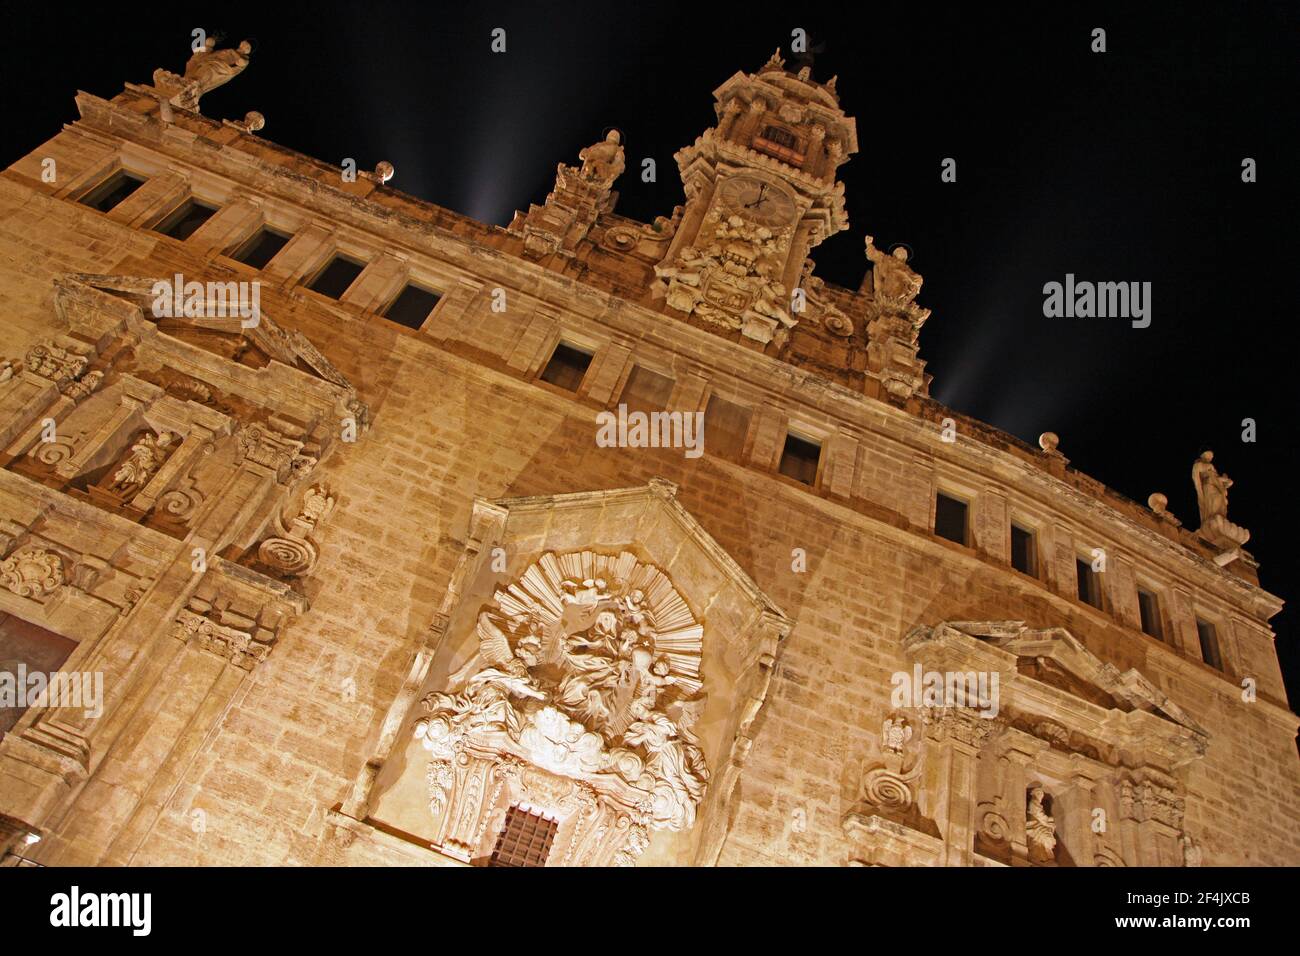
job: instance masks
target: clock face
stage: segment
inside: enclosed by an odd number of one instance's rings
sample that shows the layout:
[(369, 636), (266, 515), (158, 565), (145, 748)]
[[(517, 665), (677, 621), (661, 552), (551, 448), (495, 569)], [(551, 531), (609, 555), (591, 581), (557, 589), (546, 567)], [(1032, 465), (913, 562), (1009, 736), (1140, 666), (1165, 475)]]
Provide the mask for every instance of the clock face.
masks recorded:
[(748, 220), (770, 226), (789, 224), (796, 216), (796, 206), (787, 193), (768, 182), (753, 176), (737, 175), (725, 180), (718, 189), (719, 202), (727, 214), (737, 214)]

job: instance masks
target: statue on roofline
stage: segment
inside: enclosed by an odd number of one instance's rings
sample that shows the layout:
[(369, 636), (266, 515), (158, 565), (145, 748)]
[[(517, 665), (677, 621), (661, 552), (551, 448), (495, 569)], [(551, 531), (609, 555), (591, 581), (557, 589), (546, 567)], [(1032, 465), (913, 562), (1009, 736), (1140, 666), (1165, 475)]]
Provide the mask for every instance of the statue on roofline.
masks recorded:
[(621, 138), (618, 130), (611, 130), (602, 141), (587, 147), (579, 152), (579, 158), (582, 162), (581, 177), (603, 189), (609, 189), (625, 167), (624, 151), (621, 145)]
[(215, 50), (216, 38), (208, 37), (200, 50), (193, 53), (186, 65), (183, 78), (197, 86), (196, 98), (230, 81), (248, 66), (252, 47), (248, 40), (241, 41), (237, 47), (220, 50)]

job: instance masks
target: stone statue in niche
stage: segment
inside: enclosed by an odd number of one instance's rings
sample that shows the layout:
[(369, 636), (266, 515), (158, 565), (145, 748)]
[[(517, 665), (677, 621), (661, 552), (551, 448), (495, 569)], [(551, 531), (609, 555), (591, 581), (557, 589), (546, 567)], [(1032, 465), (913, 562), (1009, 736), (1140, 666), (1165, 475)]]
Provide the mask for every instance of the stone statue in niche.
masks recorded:
[(609, 189), (625, 168), (625, 159), (620, 135), (617, 130), (611, 130), (606, 136), (605, 140), (587, 147), (579, 152), (579, 158), (582, 162), (581, 177), (602, 189)]
[(171, 451), (176, 437), (171, 433), (165, 431), (158, 434), (148, 433), (141, 436), (131, 447), (130, 452), (114, 474), (108, 489), (120, 495), (129, 495), (141, 490), (161, 465)]
[(194, 99), (230, 81), (248, 66), (252, 45), (245, 39), (235, 49), (215, 50), (216, 38), (210, 37), (205, 40), (203, 48), (193, 54), (187, 62), (183, 78), (196, 86)]
[(1202, 849), (1189, 834), (1184, 833), (1182, 836), (1183, 865), (1187, 867), (1200, 867), (1202, 864)]
[(479, 650), (450, 680), (446, 690), (428, 694), (422, 702), (427, 715), (415, 725), (415, 734), (436, 762), (450, 760), (466, 739), (528, 761), (552, 773), (605, 784), (631, 793), (644, 808), (644, 826), (681, 831), (692, 825), (710, 775), (694, 728), (706, 703), (701, 676), (702, 628), (664, 573), (626, 552), (615, 557), (584, 551), (561, 555), (545, 554), (513, 585), (496, 593), (494, 605), (480, 612), (476, 626)]
[(1049, 811), (1047, 804), (1047, 794), (1041, 786), (1035, 785), (1028, 790), (1026, 813), (1026, 838), (1031, 859), (1041, 862), (1053, 860), (1056, 844), (1056, 824)]

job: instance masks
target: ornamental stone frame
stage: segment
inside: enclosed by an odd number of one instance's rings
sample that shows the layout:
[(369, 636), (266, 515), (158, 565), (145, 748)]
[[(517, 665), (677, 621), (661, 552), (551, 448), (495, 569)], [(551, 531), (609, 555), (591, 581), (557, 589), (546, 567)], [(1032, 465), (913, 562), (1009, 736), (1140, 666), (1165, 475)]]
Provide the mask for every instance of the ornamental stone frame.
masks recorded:
[[(864, 764), (857, 801), (844, 817), (843, 828), (855, 845), (850, 865), (1105, 866), (1191, 865), (1197, 843), (1183, 825), (1186, 768), (1207, 752), (1209, 734), (1135, 669), (1124, 672), (1098, 659), (1062, 627), (1034, 631), (1018, 621), (946, 622), (912, 629), (902, 640), (906, 660), (927, 672), (997, 674), (1000, 694), (996, 716), (989, 717), (946, 700), (894, 712), (882, 728), (878, 759)], [(895, 729), (899, 720), (919, 730), (904, 743)]]
[[(0, 610), (78, 643), (61, 670), (103, 673), (103, 713), (94, 718), (75, 708), (30, 707), (0, 743), (0, 856), (25, 833), (38, 833), (40, 863), (124, 864), (141, 844), (181, 771), (254, 668), (268, 657), (284, 627), (309, 608), (291, 580), (310, 573), (312, 562), (268, 568), (260, 544), (279, 534), (317, 554), (312, 532), (334, 502), (307, 481), (318, 463), (339, 445), (340, 421), (351, 418), (358, 440), (368, 428), (369, 413), (354, 389), (298, 331), (282, 328), (266, 316), (251, 330), (202, 318), (159, 323), (148, 308), (152, 279), (68, 274), (55, 280), (53, 299), (63, 333), (29, 350), (0, 386)], [(129, 733), (144, 697), (161, 702), (181, 720), (185, 733), (161, 749)], [(108, 800), (123, 809), (118, 824), (76, 809)], [(116, 773), (98, 773), (110, 758), (124, 765)], [(235, 359), (251, 351), (261, 364)]]
[(657, 478), (643, 488), (475, 502), (469, 536), (438, 614), (348, 798), (329, 815), (338, 839), (321, 862), (477, 863), (490, 855), (510, 806), (523, 804), (546, 813), (560, 825), (546, 866), (715, 863), (726, 837), (730, 801), (766, 696), (778, 645), (791, 622), (675, 500), (676, 486)]

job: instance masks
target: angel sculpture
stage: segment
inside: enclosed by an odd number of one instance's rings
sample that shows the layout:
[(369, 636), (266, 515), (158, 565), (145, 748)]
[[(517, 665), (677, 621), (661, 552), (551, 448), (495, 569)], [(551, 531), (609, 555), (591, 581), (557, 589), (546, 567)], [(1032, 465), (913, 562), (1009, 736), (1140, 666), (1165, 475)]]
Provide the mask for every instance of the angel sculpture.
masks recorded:
[(624, 737), (625, 744), (642, 747), (647, 754), (646, 769), (655, 779), (654, 822), (660, 826), (676, 830), (689, 828), (694, 822), (696, 806), (703, 797), (709, 775), (698, 740), (691, 730), (703, 707), (704, 699), (674, 705), (678, 713), (676, 721), (659, 711), (631, 724)]
[(901, 753), (904, 747), (913, 735), (913, 729), (905, 719), (900, 717), (896, 720), (892, 718), (886, 718), (882, 727), (882, 739), (885, 749), (895, 753)]
[(479, 641), (479, 656), (483, 662), (498, 667), (511, 674), (527, 679), (528, 673), (526, 661), (520, 658), (512, 648), (509, 638), (490, 613), (485, 611), (478, 616), (476, 630)]
[(335, 500), (322, 485), (316, 485), (307, 490), (303, 498), (300, 513), (301, 517), (313, 525), (318, 524), (333, 508)]

